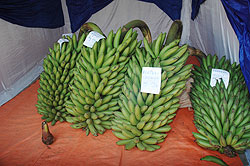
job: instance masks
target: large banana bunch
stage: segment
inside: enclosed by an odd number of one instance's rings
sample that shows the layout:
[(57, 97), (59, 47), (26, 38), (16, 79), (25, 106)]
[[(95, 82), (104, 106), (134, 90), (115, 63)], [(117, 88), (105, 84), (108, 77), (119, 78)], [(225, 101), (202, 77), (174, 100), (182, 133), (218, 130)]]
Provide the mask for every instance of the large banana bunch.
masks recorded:
[(76, 67), (73, 72), (74, 74), (74, 79), (70, 87), (71, 90), (70, 95), (70, 100), (67, 100), (64, 104), (68, 113), (73, 116), (66, 117), (66, 121), (72, 123), (71, 128), (83, 128), (88, 136), (89, 132), (96, 136), (104, 133), (106, 129), (110, 129), (113, 111), (119, 110), (118, 102), (118, 98), (121, 92), (121, 88), (124, 83), (124, 77), (127, 70), (126, 65), (130, 58), (131, 53), (135, 52), (135, 48), (142, 43), (137, 41), (137, 32), (130, 29), (126, 32), (125, 36), (121, 38), (122, 30), (120, 27), (115, 34), (111, 29), (106, 39), (102, 39), (94, 44), (93, 48), (82, 47), (80, 57), (76, 64)]
[[(242, 151), (250, 147), (250, 116), (249, 111), (250, 107), (248, 90), (245, 84), (244, 78), (239, 65), (235, 63), (231, 65), (224, 55), (219, 61), (216, 55), (213, 56), (209, 54), (207, 57), (202, 58), (202, 63), (200, 67), (194, 66), (193, 74), (194, 82), (191, 89), (190, 96), (193, 108), (194, 108), (194, 123), (199, 133), (192, 133), (196, 139), (197, 144), (202, 147), (221, 152), (230, 157), (236, 156), (236, 152)], [(229, 86), (226, 88), (222, 80), (219, 84), (219, 82), (213, 87), (210, 86), (210, 80), (212, 68), (227, 70), (230, 74)]]
[(63, 122), (68, 114), (64, 107), (64, 103), (69, 97), (69, 83), (72, 81), (73, 75), (72, 69), (74, 68), (78, 57), (82, 47), (86, 34), (82, 35), (79, 41), (74, 33), (72, 38), (68, 37), (69, 42), (64, 42), (60, 48), (59, 44), (55, 43), (53, 49), (49, 48), (49, 53), (43, 62), (43, 66), (44, 70), (40, 75), (40, 87), (38, 90), (38, 100), (36, 106), (39, 114), (44, 115), (41, 117), (47, 121), (45, 122), (53, 122), (50, 124), (54, 125), (58, 121)]
[[(122, 94), (120, 94), (118, 102), (120, 109), (114, 113), (115, 117), (112, 121), (112, 131), (114, 135), (120, 139), (117, 143), (119, 145), (125, 145), (125, 149), (129, 150), (135, 147), (141, 150), (154, 151), (160, 148), (160, 146), (156, 144), (163, 142), (167, 136), (166, 132), (171, 130), (169, 123), (172, 122), (180, 105), (178, 96), (180, 95), (185, 88), (186, 79), (190, 76), (192, 65), (184, 65), (188, 57), (187, 46), (188, 45), (178, 46), (180, 40), (175, 40), (168, 45), (164, 46), (165, 33), (161, 33), (151, 45), (144, 37), (144, 48), (136, 48), (135, 56), (132, 57), (128, 64), (127, 74), (125, 77), (125, 83), (122, 88)], [(141, 86), (141, 81), (142, 67), (162, 67), (161, 82), (160, 94), (144, 93), (140, 92)]]

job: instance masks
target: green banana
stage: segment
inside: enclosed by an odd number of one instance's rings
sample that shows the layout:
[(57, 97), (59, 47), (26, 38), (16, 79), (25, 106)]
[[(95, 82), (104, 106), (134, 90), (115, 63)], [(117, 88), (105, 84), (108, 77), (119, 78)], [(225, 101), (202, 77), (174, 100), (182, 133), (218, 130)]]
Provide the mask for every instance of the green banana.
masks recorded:
[[(196, 127), (200, 134), (204, 135), (208, 140), (212, 140), (211, 144), (218, 148), (212, 148), (212, 150), (217, 150), (222, 153), (230, 157), (236, 156), (237, 149), (243, 150), (245, 148), (244, 139), (248, 137), (246, 136), (242, 139), (246, 130), (248, 122), (249, 122), (248, 109), (244, 110), (245, 101), (249, 100), (249, 96), (243, 89), (247, 86), (239, 80), (241, 74), (235, 63), (231, 65), (225, 56), (220, 59), (215, 55), (208, 54), (206, 57), (202, 57), (201, 63), (200, 67), (194, 66), (194, 70), (192, 71), (194, 80), (192, 84), (190, 95), (191, 102), (195, 112), (195, 119)], [(219, 82), (217, 81), (215, 86), (213, 87), (210, 86), (210, 76), (213, 68), (217, 68), (229, 71), (230, 74), (235, 72), (230, 77), (229, 86), (226, 88), (223, 81)], [(202, 147), (202, 144), (197, 143)]]
[(228, 164), (226, 163), (221, 159), (215, 156), (208, 155), (206, 156), (201, 158), (200, 160), (208, 161), (216, 163), (222, 166), (228, 166)]

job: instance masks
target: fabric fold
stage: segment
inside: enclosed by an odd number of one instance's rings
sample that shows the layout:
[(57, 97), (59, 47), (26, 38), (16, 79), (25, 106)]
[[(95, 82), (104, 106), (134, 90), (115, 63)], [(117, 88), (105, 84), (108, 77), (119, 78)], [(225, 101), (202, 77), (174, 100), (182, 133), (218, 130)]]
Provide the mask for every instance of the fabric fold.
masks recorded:
[(78, 1), (66, 0), (66, 3), (68, 10), (71, 26), (71, 30), (73, 33), (77, 31), (81, 26), (83, 24), (95, 13), (103, 8), (113, 1), (111, 0), (86, 0)]
[(168, 15), (173, 21), (179, 19), (180, 19), (181, 15), (182, 4), (182, 0), (173, 0), (175, 1), (169, 0), (164, 0), (166, 1), (158, 0), (140, 0), (138, 1), (143, 1), (151, 3), (154, 3), (156, 5)]
[(28, 0), (10, 0), (6, 1), (0, 1), (0, 18), (11, 23), (26, 27), (47, 28), (56, 28), (60, 27), (64, 25), (64, 19), (62, 7), (61, 0), (46, 1), (32, 0), (26, 1)]
[(228, 18), (236, 34), (239, 41), (240, 46), (239, 53), (239, 59), (242, 72), (245, 78), (246, 83), (248, 87), (249, 93), (250, 91), (250, 25), (250, 1), (248, 0), (244, 0), (240, 1), (236, 0), (231, 0), (230, 2), (227, 0), (221, 0), (225, 10)]
[(207, 0), (192, 0), (192, 6), (191, 19), (194, 20), (198, 14), (199, 13), (200, 5), (206, 1)]

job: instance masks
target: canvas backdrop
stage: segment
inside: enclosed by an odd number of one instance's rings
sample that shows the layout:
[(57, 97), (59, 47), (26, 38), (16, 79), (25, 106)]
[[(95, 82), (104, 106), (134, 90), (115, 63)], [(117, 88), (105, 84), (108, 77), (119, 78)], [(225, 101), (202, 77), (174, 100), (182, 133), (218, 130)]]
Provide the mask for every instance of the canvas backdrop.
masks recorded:
[[(62, 7), (64, 15), (65, 26), (53, 29), (43, 28), (29, 28), (10, 23), (0, 18), (0, 46), (1, 50), (0, 57), (0, 106), (14, 97), (35, 80), (43, 70), (42, 65), (42, 61), (48, 52), (48, 47), (52, 47), (54, 42), (55, 42), (60, 38), (63, 33), (68, 33), (72, 32), (71, 27), (66, 0), (62, 0)], [(237, 37), (228, 20), (222, 4), (220, 0), (206, 1), (201, 5), (198, 15), (193, 21), (191, 18), (191, 6), (192, 0), (183, 0), (181, 14), (181, 19), (183, 23), (183, 32), (181, 42), (181, 44), (186, 43), (201, 50), (205, 53), (216, 54), (220, 57), (225, 55), (233, 62), (239, 62), (238, 54), (239, 50), (239, 45)], [(162, 32), (168, 32), (169, 29), (173, 20), (162, 10), (155, 4), (147, 2), (135, 0), (114, 0), (106, 6), (92, 15), (87, 21), (95, 22), (103, 31), (106, 35), (112, 29), (115, 31), (128, 22), (135, 19), (140, 19), (146, 22), (151, 30), (152, 38), (155, 39)], [(138, 39), (142, 39), (142, 35), (139, 31)]]

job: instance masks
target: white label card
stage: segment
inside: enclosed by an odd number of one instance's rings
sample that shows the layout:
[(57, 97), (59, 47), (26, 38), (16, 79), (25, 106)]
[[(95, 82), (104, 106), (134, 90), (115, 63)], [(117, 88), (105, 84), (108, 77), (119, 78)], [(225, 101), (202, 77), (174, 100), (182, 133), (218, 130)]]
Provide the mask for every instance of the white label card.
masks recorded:
[(71, 39), (73, 35), (73, 33), (68, 33), (66, 34), (62, 34), (62, 38), (63, 37), (67, 38), (68, 35)]
[(226, 88), (227, 88), (229, 83), (230, 73), (228, 71), (220, 69), (212, 69), (211, 75), (210, 84), (212, 87), (216, 85), (216, 83), (217, 79), (218, 80), (219, 84), (222, 79)]
[(99, 33), (95, 31), (91, 31), (86, 38), (83, 44), (84, 45), (88, 47), (92, 48), (95, 42), (98, 42), (100, 39), (105, 38), (104, 36)]
[(156, 94), (158, 94), (160, 93), (161, 81), (161, 71), (162, 69), (158, 67), (143, 67), (142, 70), (141, 88), (141, 92)]
[(62, 39), (62, 38), (57, 41), (59, 43), (60, 49), (61, 50), (62, 43), (66, 42), (70, 42), (69, 41), (68, 39)]

